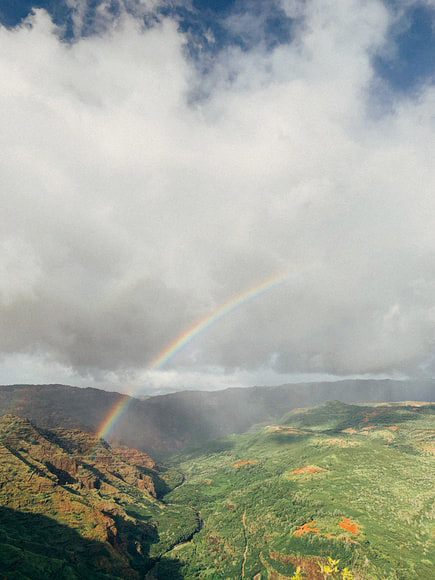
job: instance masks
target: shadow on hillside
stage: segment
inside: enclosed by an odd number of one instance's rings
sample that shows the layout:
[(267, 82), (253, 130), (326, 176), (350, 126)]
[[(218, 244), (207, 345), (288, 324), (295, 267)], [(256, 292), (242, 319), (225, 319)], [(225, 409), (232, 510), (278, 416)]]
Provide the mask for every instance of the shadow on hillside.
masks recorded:
[(205, 454), (210, 454), (221, 453), (232, 450), (235, 446), (235, 441), (232, 440), (225, 437), (226, 438), (221, 438), (204, 441), (201, 444), (193, 445), (180, 452), (169, 454), (167, 455), (166, 460), (170, 460), (172, 458), (176, 458), (180, 455), (184, 458), (188, 457), (190, 459), (201, 456)]
[[(61, 524), (50, 518), (39, 514), (21, 512), (8, 508), (0, 507), (0, 568), (4, 578), (10, 576), (37, 579), (49, 578), (90, 577), (98, 579), (107, 578), (116, 578), (116, 566), (112, 566), (109, 547), (100, 542), (87, 540), (83, 538), (73, 529)], [(99, 562), (101, 566), (96, 566), (94, 562)], [(112, 567), (114, 573), (110, 572)]]
[(296, 434), (290, 433), (276, 433), (270, 434), (269, 439), (272, 443), (284, 444), (288, 445), (293, 443), (298, 444), (303, 442), (314, 435), (316, 433), (311, 433)]
[(152, 574), (145, 576), (145, 580), (149, 579), (162, 580), (183, 580), (185, 578), (181, 572), (181, 565), (179, 561), (166, 558), (161, 558), (153, 570)]
[[(32, 580), (45, 580), (52, 577), (58, 580), (89, 578), (96, 580), (112, 580), (130, 577), (142, 577), (154, 564), (148, 557), (150, 545), (159, 541), (157, 530), (148, 526), (139, 526), (118, 518), (116, 522), (119, 535), (111, 540), (110, 544), (83, 538), (76, 530), (60, 523), (45, 515), (23, 512), (0, 506), (0, 578), (32, 578)], [(157, 577), (164, 578), (183, 579), (180, 570), (181, 565), (176, 561), (170, 561), (171, 575)]]
[(157, 471), (141, 466), (135, 466), (139, 471), (145, 475), (149, 476), (152, 479), (156, 493), (157, 498), (161, 500), (165, 495), (171, 491), (171, 488), (160, 475)]

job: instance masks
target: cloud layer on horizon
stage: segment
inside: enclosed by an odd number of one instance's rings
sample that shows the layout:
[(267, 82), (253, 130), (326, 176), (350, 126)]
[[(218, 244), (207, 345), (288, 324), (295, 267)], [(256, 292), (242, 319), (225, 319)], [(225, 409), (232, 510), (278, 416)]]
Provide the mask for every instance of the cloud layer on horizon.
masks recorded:
[[(0, 348), (4, 370), (21, 357), (47, 369), (96, 381), (127, 382), (136, 376), (159, 379), (142, 371), (168, 343), (235, 295), (286, 269), (291, 272), (289, 281), (241, 307), (202, 334), (168, 363), (171, 384), (184, 383), (193, 372), (211, 368), (219, 376), (280, 376), (304, 373), (340, 375), (388, 373), (432, 374), (435, 331), (435, 196), (433, 85), (427, 84), (411, 95), (390, 95), (388, 109), (379, 103), (384, 90), (373, 66), (374, 55), (388, 52), (393, 15), (380, 1), (282, 0), (282, 7), (293, 21), (292, 40), (270, 48), (259, 42), (245, 51), (233, 45), (220, 51), (205, 74), (186, 53), (186, 36), (169, 16), (147, 29), (140, 19), (124, 12), (99, 33), (68, 43), (61, 40), (47, 12), (39, 10), (17, 29), (0, 28), (1, 211), (0, 218)], [(241, 15), (228, 17), (227, 26), (249, 33), (257, 22)]]

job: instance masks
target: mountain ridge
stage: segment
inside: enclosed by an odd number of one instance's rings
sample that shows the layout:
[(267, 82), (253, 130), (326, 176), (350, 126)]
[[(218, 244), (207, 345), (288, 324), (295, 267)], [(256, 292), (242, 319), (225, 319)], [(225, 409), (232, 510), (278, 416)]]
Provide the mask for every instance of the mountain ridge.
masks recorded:
[[(258, 423), (281, 417), (283, 408), (289, 411), (298, 407), (311, 407), (330, 400), (339, 400), (346, 403), (385, 402), (408, 400), (430, 401), (435, 399), (435, 383), (431, 381), (396, 381), (388, 379), (374, 380), (348, 380), (318, 383), (302, 383), (265, 387), (231, 388), (219, 391), (183, 391), (170, 394), (153, 396), (143, 400), (131, 397), (130, 402), (106, 436), (108, 441), (117, 445), (124, 445), (154, 454), (165, 453), (186, 448), (199, 442), (233, 433), (241, 433)], [(82, 388), (65, 385), (51, 384), (47, 385), (6, 385), (0, 387), (0, 414), (12, 413), (32, 420), (42, 427), (51, 428), (61, 426), (81, 429), (95, 434), (115, 407), (126, 396), (119, 393), (88, 387)]]

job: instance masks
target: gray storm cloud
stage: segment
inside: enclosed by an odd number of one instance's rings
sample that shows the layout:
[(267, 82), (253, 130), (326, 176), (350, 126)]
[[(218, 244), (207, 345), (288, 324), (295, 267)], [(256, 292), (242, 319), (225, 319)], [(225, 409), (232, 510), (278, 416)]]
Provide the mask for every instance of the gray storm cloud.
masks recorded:
[(39, 10), (18, 29), (0, 29), (0, 176), (2, 208), (0, 214), (0, 345), (5, 382), (13, 361), (26, 356), (26, 377), (33, 361), (37, 380), (43, 363), (56, 373), (124, 378), (142, 372), (154, 357), (183, 331), (238, 294), (285, 270), (292, 272), (288, 281), (217, 322), (168, 362), (168, 370), (189, 381), (197, 369), (211, 368), (226, 375), (267, 369), (278, 374), (305, 373), (357, 374), (372, 373), (431, 373), (435, 325), (435, 192), (433, 86), (424, 86), (411, 97), (392, 97), (392, 106), (381, 114), (373, 96), (378, 83), (372, 64), (373, 54), (388, 50), (387, 32), (393, 17), (380, 1), (315, 0), (304, 3), (283, 0), (283, 8), (296, 19), (291, 42), (268, 50), (259, 45), (244, 51), (233, 47), (221, 51), (206, 76), (186, 55), (186, 39), (170, 18), (146, 30), (134, 16), (124, 14), (101, 32), (69, 43), (61, 41), (47, 13)]

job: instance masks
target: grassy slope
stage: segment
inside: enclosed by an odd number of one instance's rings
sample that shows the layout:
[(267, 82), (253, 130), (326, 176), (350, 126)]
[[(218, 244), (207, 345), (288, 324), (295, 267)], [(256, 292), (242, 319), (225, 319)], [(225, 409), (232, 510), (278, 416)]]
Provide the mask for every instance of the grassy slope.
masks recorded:
[[(168, 501), (192, 506), (199, 510), (204, 521), (203, 529), (189, 542), (169, 552), (169, 557), (181, 566), (182, 578), (254, 578), (284, 578), (290, 576), (298, 563), (315, 580), (318, 559), (330, 555), (351, 567), (358, 578), (417, 579), (433, 577), (435, 500), (434, 491), (434, 406), (394, 406), (361, 407), (334, 402), (308, 411), (294, 411), (277, 424), (254, 434), (231, 436), (174, 459), (174, 464), (186, 474), (188, 481), (167, 496)], [(172, 578), (165, 561), (157, 569), (157, 578)], [(253, 461), (235, 467), (239, 461)]]

